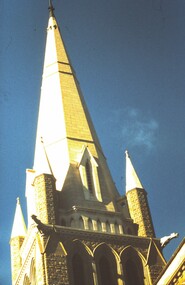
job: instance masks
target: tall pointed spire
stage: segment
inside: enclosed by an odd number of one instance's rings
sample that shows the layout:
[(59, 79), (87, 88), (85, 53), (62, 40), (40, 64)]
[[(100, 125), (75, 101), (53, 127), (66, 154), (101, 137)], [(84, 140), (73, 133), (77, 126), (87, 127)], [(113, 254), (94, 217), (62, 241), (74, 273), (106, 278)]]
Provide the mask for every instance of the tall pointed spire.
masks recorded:
[(18, 237), (25, 237), (26, 235), (26, 227), (22, 211), (19, 198), (17, 198), (16, 210), (15, 213), (13, 225), (12, 229), (11, 238)]
[(38, 174), (45, 173), (50, 173), (46, 161), (44, 152), (40, 140), (42, 136), (45, 143), (45, 149), (47, 153), (53, 173), (56, 179), (56, 184), (57, 190), (61, 190), (65, 178), (70, 164), (72, 162), (78, 164), (84, 144), (88, 147), (93, 156), (97, 158), (104, 156), (97, 136), (94, 128), (74, 71), (70, 61), (61, 35), (58, 26), (55, 16), (53, 16), (53, 6), (50, 0), (50, 13), (53, 17), (49, 17), (44, 64), (39, 114), (35, 152), (34, 164), (34, 168)]
[(126, 157), (126, 192), (128, 192), (128, 191), (136, 188), (140, 188), (142, 189), (143, 187), (137, 174), (131, 161), (128, 151), (127, 150), (125, 151)]

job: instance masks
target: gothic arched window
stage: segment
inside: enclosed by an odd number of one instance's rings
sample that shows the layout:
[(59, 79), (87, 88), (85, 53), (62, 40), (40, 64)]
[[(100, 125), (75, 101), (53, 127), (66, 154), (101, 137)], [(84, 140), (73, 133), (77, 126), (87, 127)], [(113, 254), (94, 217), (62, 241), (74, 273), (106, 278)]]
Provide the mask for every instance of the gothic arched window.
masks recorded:
[(93, 226), (91, 218), (89, 218), (88, 221), (88, 226), (89, 230), (93, 230)]
[(110, 224), (107, 220), (106, 225), (106, 232), (109, 233), (111, 232)]
[(101, 244), (103, 245), (98, 246), (95, 251), (94, 254), (94, 258), (97, 270), (97, 274), (98, 284), (101, 285), (117, 285), (118, 283), (118, 279), (117, 264), (115, 254), (114, 256), (113, 252), (110, 247), (105, 244)]
[(69, 280), (69, 284), (74, 285), (94, 285), (93, 271), (92, 264), (92, 257), (87, 250), (86, 246), (78, 240), (73, 241), (75, 242), (70, 243), (67, 256), (68, 272)]
[(92, 155), (89, 150), (88, 147), (84, 147), (81, 158), (79, 162), (79, 169), (82, 183), (84, 194), (86, 200), (97, 200), (102, 202), (102, 199), (100, 185), (98, 170), (98, 166), (97, 161)]
[(83, 261), (81, 257), (77, 252), (73, 257), (72, 259), (72, 263), (73, 275), (74, 285), (86, 285), (85, 282), (85, 276), (84, 265)]
[(144, 278), (148, 278), (147, 272), (144, 271), (144, 268), (142, 260), (139, 255), (137, 251), (131, 247), (125, 249), (121, 255), (121, 259), (123, 271), (124, 281), (125, 279), (125, 285), (135, 285), (135, 284), (139, 285), (143, 285), (145, 284), (144, 280), (146, 279)]
[(79, 225), (80, 229), (84, 229), (84, 222), (82, 217), (80, 215), (79, 221)]
[(99, 266), (100, 274), (99, 279), (101, 280), (100, 283), (102, 285), (110, 285), (114, 284), (112, 279), (111, 268), (109, 261), (106, 256), (102, 256), (99, 261)]
[(119, 227), (116, 221), (114, 225), (115, 227), (115, 233), (118, 234), (119, 234)]
[(70, 226), (74, 228), (75, 226), (75, 222), (73, 218), (71, 218), (70, 222)]
[(139, 272), (139, 270), (135, 262), (130, 259), (128, 259), (125, 264), (124, 267), (125, 267), (124, 272), (125, 270), (125, 277), (126, 285), (144, 285), (144, 281), (143, 277), (142, 272)]
[(102, 231), (102, 226), (100, 220), (98, 218), (97, 223), (97, 229), (98, 231)]
[(92, 173), (92, 168), (90, 163), (89, 160), (87, 160), (85, 166), (86, 175), (88, 188), (89, 191), (92, 195), (94, 192), (94, 185)]

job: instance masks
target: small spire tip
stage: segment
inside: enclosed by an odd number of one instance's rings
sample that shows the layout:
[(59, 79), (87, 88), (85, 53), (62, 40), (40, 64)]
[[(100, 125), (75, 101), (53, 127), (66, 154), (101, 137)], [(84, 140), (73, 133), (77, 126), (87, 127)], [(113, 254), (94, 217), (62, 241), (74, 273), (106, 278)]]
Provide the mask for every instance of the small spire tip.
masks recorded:
[(54, 16), (54, 8), (52, 2), (52, 0), (49, 0), (49, 5), (48, 9), (49, 9), (50, 16)]

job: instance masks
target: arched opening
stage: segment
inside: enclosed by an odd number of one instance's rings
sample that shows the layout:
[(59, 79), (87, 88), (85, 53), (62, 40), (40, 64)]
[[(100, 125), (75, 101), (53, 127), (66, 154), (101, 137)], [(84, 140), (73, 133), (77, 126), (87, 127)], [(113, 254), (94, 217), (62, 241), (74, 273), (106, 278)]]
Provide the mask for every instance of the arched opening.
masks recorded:
[(73, 241), (75, 242), (69, 242), (68, 246), (66, 247), (67, 255), (67, 263), (69, 280), (69, 284), (72, 285), (92, 285), (94, 284), (93, 279), (92, 262), (92, 258), (90, 254), (89, 253), (88, 248), (85, 247), (83, 243), (82, 243), (78, 240)]
[(73, 218), (71, 218), (70, 222), (70, 226), (74, 228), (75, 226), (75, 222)]
[(90, 151), (87, 146), (84, 146), (83, 149), (83, 153), (80, 161), (79, 162), (79, 169), (82, 183), (83, 187), (84, 196), (86, 200), (97, 200), (102, 202), (102, 199), (100, 185), (98, 170), (98, 165), (96, 160), (92, 155), (90, 152)]
[(84, 222), (82, 217), (80, 217), (79, 220), (79, 225), (80, 229), (84, 229)]
[(109, 233), (111, 232), (110, 224), (107, 220), (106, 225), (106, 232)]
[(119, 227), (116, 221), (115, 224), (115, 233), (118, 234), (119, 234)]
[(88, 228), (89, 230), (93, 230), (93, 226), (92, 221), (89, 217), (88, 222)]
[(111, 266), (109, 262), (109, 261), (106, 256), (102, 256), (99, 261), (99, 265), (100, 277), (99, 275), (100, 283), (102, 285), (112, 285), (113, 283), (113, 281), (111, 271)]
[(121, 260), (123, 268), (123, 274), (125, 282), (125, 285), (143, 285), (145, 284), (144, 280), (146, 276), (148, 275), (144, 276), (144, 272), (143, 265), (141, 258), (140, 258), (138, 253), (131, 247), (130, 247), (123, 251), (123, 252), (121, 256)]
[(138, 268), (135, 263), (135, 262), (130, 259), (128, 259), (125, 264), (125, 277), (126, 285), (144, 285), (144, 282), (142, 274), (141, 273), (143, 272), (139, 272)]
[(85, 278), (84, 265), (83, 261), (81, 257), (77, 252), (73, 257), (72, 259), (72, 263), (73, 275), (74, 285), (86, 285), (85, 282)]
[(102, 231), (102, 226), (100, 220), (97, 220), (97, 229), (98, 231)]
[(87, 183), (88, 189), (91, 194), (94, 194), (94, 186), (92, 172), (92, 167), (89, 161), (90, 160), (87, 160), (85, 165), (85, 169), (86, 173)]
[(117, 263), (116, 260), (115, 256), (110, 248), (110, 247), (105, 244), (101, 244), (95, 251), (94, 254), (94, 258), (97, 270), (97, 273), (98, 285), (117, 285), (118, 283)]

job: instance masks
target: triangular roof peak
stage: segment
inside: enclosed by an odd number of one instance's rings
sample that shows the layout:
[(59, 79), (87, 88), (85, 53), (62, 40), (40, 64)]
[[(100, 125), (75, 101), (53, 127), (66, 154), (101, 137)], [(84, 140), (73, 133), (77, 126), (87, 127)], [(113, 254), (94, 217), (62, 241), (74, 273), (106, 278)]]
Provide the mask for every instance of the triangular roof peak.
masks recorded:
[(17, 201), (15, 213), (13, 225), (11, 234), (11, 238), (18, 237), (25, 237), (26, 235), (26, 227), (22, 211), (19, 198), (17, 198)]
[(143, 189), (143, 187), (138, 176), (134, 167), (131, 161), (130, 156), (128, 151), (127, 150), (125, 151), (126, 157), (126, 192), (128, 192), (130, 190), (137, 188)]
[(98, 166), (96, 161), (92, 154), (91, 153), (87, 145), (83, 145), (82, 149), (81, 154), (78, 165), (82, 164), (88, 159), (92, 160), (95, 165)]

